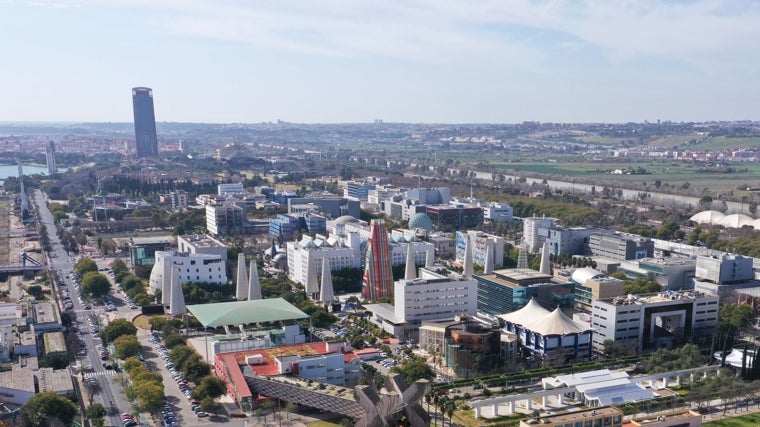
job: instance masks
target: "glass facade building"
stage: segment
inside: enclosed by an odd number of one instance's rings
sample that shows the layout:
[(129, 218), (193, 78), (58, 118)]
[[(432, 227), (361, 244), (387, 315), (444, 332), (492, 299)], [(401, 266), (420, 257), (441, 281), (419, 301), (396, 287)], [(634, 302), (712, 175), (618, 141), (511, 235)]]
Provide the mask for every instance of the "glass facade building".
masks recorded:
[(157, 135), (155, 117), (152, 89), (145, 87), (136, 87), (132, 89), (136, 149), (136, 153), (138, 158), (154, 156), (158, 155)]

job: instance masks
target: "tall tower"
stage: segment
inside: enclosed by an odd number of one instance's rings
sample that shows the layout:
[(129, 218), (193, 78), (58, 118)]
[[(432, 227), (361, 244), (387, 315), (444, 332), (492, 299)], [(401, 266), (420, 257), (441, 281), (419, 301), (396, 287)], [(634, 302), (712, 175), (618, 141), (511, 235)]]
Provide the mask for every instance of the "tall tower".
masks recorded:
[(374, 218), (371, 222), (370, 233), (367, 249), (367, 257), (363, 281), (362, 297), (366, 299), (373, 300), (393, 296), (393, 281), (390, 254), (387, 231), (383, 220)]
[(55, 144), (51, 139), (48, 143), (46, 150), (46, 159), (48, 171), (50, 175), (57, 173), (58, 171), (56, 161)]
[(136, 149), (137, 157), (141, 158), (158, 155), (157, 135), (155, 117), (152, 89), (145, 87), (134, 87), (132, 91)]

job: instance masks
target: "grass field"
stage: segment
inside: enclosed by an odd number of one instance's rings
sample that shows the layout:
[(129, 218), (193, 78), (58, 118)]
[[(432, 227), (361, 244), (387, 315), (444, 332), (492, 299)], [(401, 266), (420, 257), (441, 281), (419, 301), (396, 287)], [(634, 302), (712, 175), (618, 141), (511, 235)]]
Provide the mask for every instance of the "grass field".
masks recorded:
[[(490, 166), (503, 169), (504, 174), (530, 172), (551, 176), (561, 180), (576, 179), (580, 182), (637, 183), (652, 185), (656, 180), (671, 187), (677, 187), (685, 182), (689, 182), (691, 188), (699, 190), (703, 188), (708, 188), (718, 191), (734, 191), (739, 184), (760, 185), (760, 165), (754, 164), (741, 164), (729, 165), (736, 170), (732, 173), (726, 173), (718, 168), (707, 168), (703, 166), (683, 163), (651, 162), (647, 163), (581, 162), (570, 163), (528, 162), (511, 163), (501, 162), (491, 162)], [(649, 173), (637, 175), (613, 175), (606, 172), (617, 169), (639, 168), (645, 169)]]
[(307, 427), (340, 427), (340, 424), (327, 421), (319, 420), (320, 421), (315, 421), (307, 423)]
[(689, 146), (690, 149), (700, 149), (698, 150), (737, 148), (745, 148), (760, 147), (760, 137), (738, 138), (730, 138), (721, 136), (710, 139), (702, 143)]
[(649, 142), (648, 145), (655, 147), (672, 148), (672, 147), (687, 143), (692, 140), (700, 141), (705, 136), (696, 134), (689, 134), (687, 135), (671, 135), (656, 139)]
[(753, 413), (742, 416), (724, 419), (723, 420), (711, 421), (703, 424), (703, 426), (708, 427), (755, 427), (760, 426), (760, 413)]
[(629, 138), (611, 137), (596, 135), (585, 135), (580, 137), (574, 138), (577, 141), (590, 143), (604, 145), (613, 145), (620, 144), (626, 141), (632, 140), (636, 140), (638, 138)]

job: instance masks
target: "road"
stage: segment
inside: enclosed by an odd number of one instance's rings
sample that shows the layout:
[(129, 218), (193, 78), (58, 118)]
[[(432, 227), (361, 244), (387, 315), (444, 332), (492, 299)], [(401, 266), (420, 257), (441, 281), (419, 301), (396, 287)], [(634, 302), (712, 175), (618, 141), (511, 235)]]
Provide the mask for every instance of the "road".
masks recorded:
[[(46, 227), (52, 250), (48, 255), (51, 270), (60, 271), (59, 277), (72, 295), (71, 299), (80, 329), (84, 334), (83, 338), (86, 345), (87, 354), (81, 361), (82, 367), (92, 364), (94, 372), (85, 374), (97, 378), (100, 386), (100, 390), (95, 399), (101, 398), (101, 402), (108, 411), (106, 418), (106, 425), (116, 426), (121, 425), (120, 413), (129, 411), (130, 406), (118, 382), (113, 371), (104, 369), (96, 346), (100, 344), (100, 338), (89, 333), (86, 317), (88, 313), (98, 314), (97, 310), (85, 310), (83, 305), (76, 297), (72, 280), (66, 277), (73, 273), (74, 260), (64, 249), (57, 234), (52, 214), (47, 207), (45, 194), (39, 190), (35, 190), (33, 194), (34, 203), (36, 204), (39, 222)], [(86, 390), (82, 388), (83, 394), (82, 398), (86, 400)], [(53, 295), (59, 295), (56, 288)], [(63, 306), (59, 302), (59, 307)]]

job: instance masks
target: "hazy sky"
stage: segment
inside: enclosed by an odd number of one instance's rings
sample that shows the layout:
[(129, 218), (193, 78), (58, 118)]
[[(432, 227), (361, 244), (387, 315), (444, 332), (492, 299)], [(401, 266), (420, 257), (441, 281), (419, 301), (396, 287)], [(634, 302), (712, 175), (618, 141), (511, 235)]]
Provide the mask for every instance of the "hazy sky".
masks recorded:
[(265, 0), (0, 0), (0, 75), (4, 88), (0, 101), (0, 121), (132, 121), (131, 86), (153, 87), (157, 121), (224, 122), (255, 122), (281, 120), (300, 122), (367, 122), (377, 119), (408, 122), (519, 122), (524, 120), (606, 122), (657, 120), (707, 120), (760, 119), (760, 2), (751, 0), (576, 0), (487, 0), (465, 1), (435, 0)]

